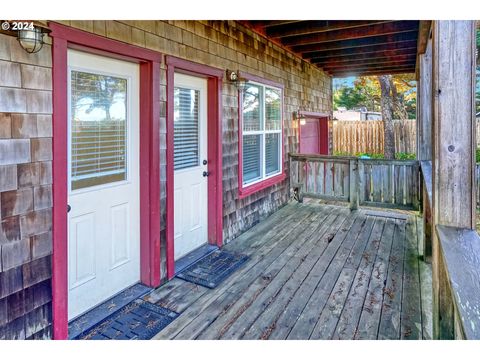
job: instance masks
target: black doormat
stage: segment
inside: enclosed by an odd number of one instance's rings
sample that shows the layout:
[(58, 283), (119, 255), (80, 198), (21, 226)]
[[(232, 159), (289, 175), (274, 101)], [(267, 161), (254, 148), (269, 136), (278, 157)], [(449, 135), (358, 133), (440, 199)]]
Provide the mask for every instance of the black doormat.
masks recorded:
[(142, 300), (136, 300), (117, 311), (106, 319), (100, 324), (74, 338), (76, 340), (149, 340), (174, 320), (179, 314), (170, 310)]
[(245, 255), (232, 253), (222, 250), (218, 250), (213, 252), (199, 261), (184, 270), (175, 276), (179, 278), (212, 289), (217, 286), (247, 261), (249, 257)]
[(75, 339), (81, 334), (86, 332), (95, 327), (109, 317), (114, 314), (120, 309), (151, 291), (153, 289), (141, 284), (136, 284), (128, 288), (101, 304), (95, 307), (86, 313), (69, 322), (68, 327), (69, 339)]

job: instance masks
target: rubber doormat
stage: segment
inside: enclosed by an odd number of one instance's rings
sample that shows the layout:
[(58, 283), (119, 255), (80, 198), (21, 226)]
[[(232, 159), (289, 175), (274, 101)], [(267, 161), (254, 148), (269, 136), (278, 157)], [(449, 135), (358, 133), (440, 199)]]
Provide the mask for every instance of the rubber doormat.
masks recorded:
[(126, 289), (112, 298), (97, 306), (69, 323), (68, 330), (69, 338), (73, 339), (99, 324), (125, 306), (135, 300), (150, 292), (153, 289), (141, 284), (136, 284)]
[(170, 310), (142, 300), (136, 300), (117, 311), (100, 324), (76, 337), (75, 340), (149, 340), (174, 320), (179, 314)]
[(184, 270), (175, 277), (212, 289), (219, 285), (222, 281), (228, 277), (248, 260), (250, 259), (247, 255), (231, 253), (223, 250), (217, 250), (202, 259)]

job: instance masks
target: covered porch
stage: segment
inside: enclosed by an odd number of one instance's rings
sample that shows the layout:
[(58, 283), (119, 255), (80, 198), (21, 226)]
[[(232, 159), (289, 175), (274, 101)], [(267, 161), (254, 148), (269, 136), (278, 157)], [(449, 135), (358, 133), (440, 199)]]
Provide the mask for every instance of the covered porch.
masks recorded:
[(431, 267), (423, 261), (423, 221), (414, 213), (364, 209), (353, 211), (344, 206), (321, 204), (316, 200), (303, 203), (293, 201), (224, 247), (224, 249), (249, 255), (251, 260), (215, 289), (208, 289), (176, 278), (145, 297), (146, 300), (179, 313), (179, 317), (157, 335), (156, 339), (432, 339), (432, 308)]

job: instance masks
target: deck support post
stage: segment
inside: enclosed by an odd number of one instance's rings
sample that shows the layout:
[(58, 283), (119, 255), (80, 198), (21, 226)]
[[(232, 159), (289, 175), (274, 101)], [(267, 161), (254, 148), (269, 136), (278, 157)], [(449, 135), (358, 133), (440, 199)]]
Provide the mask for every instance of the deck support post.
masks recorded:
[(351, 159), (349, 162), (349, 192), (350, 210), (357, 210), (359, 205), (358, 197), (359, 189), (359, 184), (358, 167), (359, 159)]
[[(432, 77), (433, 83), (433, 116), (432, 139), (433, 143), (432, 154), (433, 198), (432, 212), (434, 229), (437, 224), (462, 228), (475, 229), (475, 165), (474, 150), (476, 142), (475, 137), (474, 89), (475, 83), (475, 21), (434, 21), (433, 26), (432, 55), (433, 65)], [(433, 337), (439, 339), (450, 339), (455, 337), (455, 316), (449, 281), (436, 231), (432, 231), (433, 243), (432, 269), (433, 273)]]
[[(420, 161), (432, 161), (432, 110), (433, 106), (432, 89), (432, 42), (429, 35), (428, 38), (425, 53), (418, 55), (419, 76), (418, 81), (417, 106), (417, 159)], [(424, 179), (420, 179), (420, 187), (421, 207), (424, 223), (423, 248), (423, 256), (424, 260), (430, 259), (432, 252), (432, 242), (431, 240), (432, 226), (430, 203), (426, 189), (423, 183)], [(429, 184), (430, 188), (433, 185)]]

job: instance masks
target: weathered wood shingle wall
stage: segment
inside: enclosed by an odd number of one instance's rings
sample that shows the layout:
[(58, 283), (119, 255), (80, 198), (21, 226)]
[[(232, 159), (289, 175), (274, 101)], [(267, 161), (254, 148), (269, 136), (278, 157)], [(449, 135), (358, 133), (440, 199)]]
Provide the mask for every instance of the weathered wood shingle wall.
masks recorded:
[[(114, 39), (158, 51), (166, 55), (170, 55), (222, 69), (230, 69), (243, 71), (284, 84), (284, 137), (285, 153), (297, 151), (298, 144), (297, 127), (293, 112), (300, 110), (327, 112), (332, 110), (331, 89), (331, 78), (320, 70), (234, 21), (178, 21), (63, 21), (64, 24)], [(224, 82), (223, 93), (223, 157), (224, 217), (224, 242), (228, 242), (283, 205), (288, 199), (288, 180), (243, 199), (238, 199), (238, 103), (236, 87)], [(161, 99), (161, 155), (162, 237), (162, 257), (165, 253), (165, 147), (166, 69), (162, 62), (160, 93)], [(162, 258), (162, 274), (165, 274), (165, 259)], [(287, 156), (285, 157), (285, 168), (288, 172)]]
[(27, 54), (19, 45), (15, 38), (0, 34), (0, 230), (0, 339), (48, 338), (51, 334), (51, 257), (52, 241), (51, 237), (52, 175), (51, 161), (52, 157), (51, 52), (48, 44), (38, 54)]
[[(0, 157), (2, 224), (0, 239), (2, 258), (0, 301), (0, 337), (24, 337), (50, 335), (51, 307), (48, 303), (51, 297), (50, 285), (51, 261), (51, 182), (51, 53), (48, 44), (38, 55), (29, 55), (18, 45), (15, 38), (1, 35), (0, 44), (0, 144)], [(331, 78), (321, 71), (234, 21), (62, 21), (61, 23), (92, 33), (221, 69), (239, 70), (284, 84), (284, 139), (285, 153), (298, 151), (297, 125), (293, 113), (298, 110), (331, 112)], [(235, 86), (225, 83), (223, 89), (223, 136), (224, 242), (228, 242), (283, 205), (288, 199), (288, 180), (243, 199), (238, 199), (238, 102)], [(161, 230), (162, 276), (166, 274), (165, 248), (166, 168), (166, 67), (162, 61), (160, 77), (160, 133)], [(284, 167), (288, 171), (287, 156)]]

